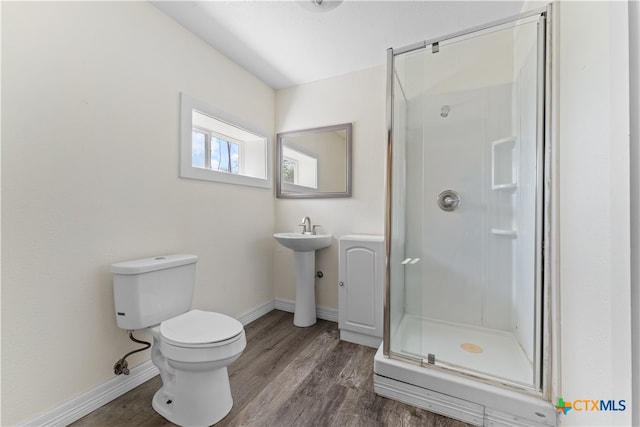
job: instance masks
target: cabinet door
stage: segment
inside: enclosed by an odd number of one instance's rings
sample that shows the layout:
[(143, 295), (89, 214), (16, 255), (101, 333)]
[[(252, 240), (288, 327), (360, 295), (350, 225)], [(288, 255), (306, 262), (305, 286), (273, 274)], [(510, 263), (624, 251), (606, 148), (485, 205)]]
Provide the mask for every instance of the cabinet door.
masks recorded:
[(375, 242), (358, 243), (354, 242), (340, 242), (340, 250), (343, 261), (339, 267), (339, 328), (374, 336), (382, 337), (382, 328), (383, 306), (382, 302), (383, 292), (382, 286), (383, 280), (384, 260), (378, 258), (383, 256), (382, 244)]

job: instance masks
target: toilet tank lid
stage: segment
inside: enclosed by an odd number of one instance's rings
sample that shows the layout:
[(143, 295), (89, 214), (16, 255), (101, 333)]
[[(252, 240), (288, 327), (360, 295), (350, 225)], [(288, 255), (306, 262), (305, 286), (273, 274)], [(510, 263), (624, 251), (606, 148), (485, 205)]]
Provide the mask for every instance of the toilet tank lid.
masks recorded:
[(176, 267), (189, 264), (196, 263), (198, 258), (196, 255), (184, 254), (174, 254), (172, 255), (164, 255), (128, 261), (112, 264), (110, 271), (116, 274), (136, 274)]

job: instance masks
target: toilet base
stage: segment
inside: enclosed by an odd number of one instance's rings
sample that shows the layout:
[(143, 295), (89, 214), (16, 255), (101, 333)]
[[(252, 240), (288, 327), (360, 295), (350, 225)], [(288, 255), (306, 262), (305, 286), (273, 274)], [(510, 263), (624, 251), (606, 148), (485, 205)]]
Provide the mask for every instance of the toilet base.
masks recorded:
[(155, 411), (169, 421), (180, 426), (187, 427), (211, 426), (226, 416), (231, 410), (233, 403), (228, 376), (227, 368), (223, 367), (209, 371), (183, 371), (177, 370), (171, 381), (158, 390), (153, 397), (152, 404)]

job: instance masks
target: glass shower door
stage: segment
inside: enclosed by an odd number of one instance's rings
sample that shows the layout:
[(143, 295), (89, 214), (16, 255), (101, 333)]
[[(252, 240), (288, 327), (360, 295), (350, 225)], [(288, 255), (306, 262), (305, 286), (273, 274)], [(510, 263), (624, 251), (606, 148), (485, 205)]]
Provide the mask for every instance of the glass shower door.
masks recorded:
[(390, 349), (393, 354), (440, 366), (533, 388), (540, 388), (540, 292), (542, 137), (542, 75), (544, 52), (544, 18), (536, 16), (398, 54), (393, 57), (392, 118), (390, 269)]

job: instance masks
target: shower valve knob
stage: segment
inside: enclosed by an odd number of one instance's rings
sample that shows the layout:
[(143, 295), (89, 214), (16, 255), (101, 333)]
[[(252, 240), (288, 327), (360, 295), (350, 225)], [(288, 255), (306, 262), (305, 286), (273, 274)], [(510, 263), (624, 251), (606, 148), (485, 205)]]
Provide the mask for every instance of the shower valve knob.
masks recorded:
[(445, 190), (438, 195), (437, 199), (437, 203), (440, 208), (444, 211), (449, 212), (455, 210), (459, 206), (460, 202), (460, 197), (456, 191), (450, 190)]

